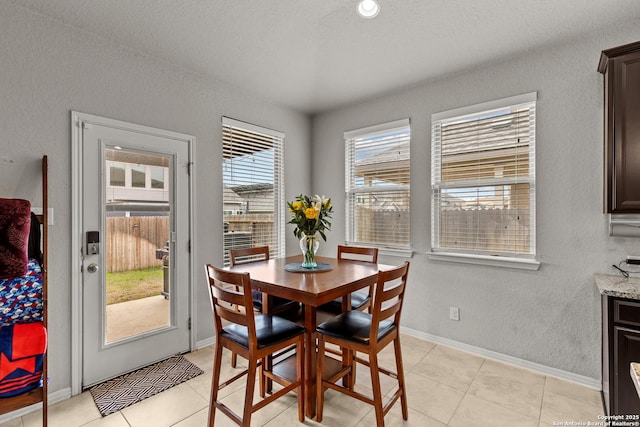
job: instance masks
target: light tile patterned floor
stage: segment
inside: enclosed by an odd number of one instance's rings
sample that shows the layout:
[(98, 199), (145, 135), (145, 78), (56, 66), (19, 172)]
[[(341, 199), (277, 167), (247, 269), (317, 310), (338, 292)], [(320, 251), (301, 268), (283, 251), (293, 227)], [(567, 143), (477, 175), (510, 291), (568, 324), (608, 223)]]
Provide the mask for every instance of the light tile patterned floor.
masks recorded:
[[(603, 414), (600, 393), (592, 389), (436, 344), (403, 334), (403, 351), (409, 410), (409, 420), (403, 422), (398, 402), (385, 418), (388, 427), (433, 427), (516, 426), (547, 427), (557, 422), (577, 422), (598, 421), (598, 416)], [(206, 426), (212, 365), (213, 349), (208, 347), (185, 356), (204, 370), (205, 374), (102, 419), (88, 391), (50, 407), (49, 426), (54, 427), (201, 427)], [(371, 406), (331, 391), (326, 392), (324, 418), (322, 424), (306, 419), (305, 425), (313, 426), (356, 427), (369, 427), (375, 424), (375, 417)], [(298, 427), (295, 395), (290, 395), (267, 406), (254, 414), (252, 425), (270, 427)], [(225, 402), (236, 409), (241, 405), (244, 391), (241, 380), (224, 390)], [(0, 425), (0, 427), (40, 427), (40, 412), (35, 412)], [(362, 390), (368, 385), (369, 375), (360, 365), (357, 373), (358, 385)], [(392, 348), (386, 348), (381, 356), (382, 366), (393, 366)], [(226, 427), (235, 425), (218, 411), (215, 426)], [(223, 378), (229, 378), (233, 370), (226, 359), (223, 364)], [(384, 381), (383, 392), (391, 391), (392, 382)]]

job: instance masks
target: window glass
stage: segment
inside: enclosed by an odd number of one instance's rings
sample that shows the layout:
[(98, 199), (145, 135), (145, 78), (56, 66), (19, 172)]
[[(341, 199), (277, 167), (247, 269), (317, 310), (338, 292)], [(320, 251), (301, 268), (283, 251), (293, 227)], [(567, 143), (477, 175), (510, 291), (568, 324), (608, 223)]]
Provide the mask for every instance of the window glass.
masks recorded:
[(284, 255), (284, 205), (283, 154), (284, 134), (269, 129), (223, 117), (223, 170), (224, 264), (229, 265), (228, 250), (268, 245), (271, 258)]
[(150, 166), (151, 184), (151, 188), (158, 189), (164, 189), (165, 187), (164, 180), (164, 176), (165, 168), (154, 166)]
[(131, 165), (131, 186), (135, 188), (146, 188), (146, 166), (142, 165)]
[(345, 187), (347, 200), (346, 219), (347, 243), (360, 244), (397, 249), (410, 249), (410, 133), (409, 120), (398, 121), (356, 130), (345, 133), (346, 155), (346, 183)]
[(470, 253), (485, 255), (534, 257), (535, 253), (535, 93), (471, 107), (462, 115), (446, 112), (437, 114), (432, 120), (432, 247), (434, 251)]
[(125, 187), (125, 167), (124, 163), (118, 162), (111, 162), (110, 169), (110, 186), (116, 186)]

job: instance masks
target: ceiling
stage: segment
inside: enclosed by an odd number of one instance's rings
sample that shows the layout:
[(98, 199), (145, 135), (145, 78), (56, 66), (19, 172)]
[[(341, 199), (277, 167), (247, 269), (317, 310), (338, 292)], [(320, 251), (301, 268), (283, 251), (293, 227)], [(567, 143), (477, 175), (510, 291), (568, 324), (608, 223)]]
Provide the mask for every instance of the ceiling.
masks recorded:
[(366, 20), (357, 16), (355, 0), (12, 0), (16, 4), (53, 18), (71, 26), (106, 37), (126, 46), (244, 89), (260, 96), (310, 114), (321, 112), (420, 82), (524, 53), (530, 50), (616, 26), (640, 17), (640, 0), (379, 0), (381, 11), (376, 19)]

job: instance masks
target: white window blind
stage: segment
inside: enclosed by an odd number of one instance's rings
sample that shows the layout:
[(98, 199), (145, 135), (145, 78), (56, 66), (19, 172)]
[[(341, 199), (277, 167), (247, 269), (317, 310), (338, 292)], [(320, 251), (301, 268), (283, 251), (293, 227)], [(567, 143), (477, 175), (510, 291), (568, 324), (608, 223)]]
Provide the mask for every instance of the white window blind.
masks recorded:
[(410, 249), (410, 124), (408, 119), (397, 121), (348, 132), (344, 134), (346, 146), (346, 238), (347, 244), (361, 244), (393, 249)]
[(530, 258), (535, 255), (535, 110), (536, 92), (497, 101), (432, 115), (432, 245), (433, 251)]
[(283, 209), (284, 179), (283, 156), (284, 134), (268, 129), (223, 117), (223, 188), (224, 232), (224, 266), (229, 264), (229, 249), (268, 245), (271, 257), (278, 257), (284, 254), (284, 220)]

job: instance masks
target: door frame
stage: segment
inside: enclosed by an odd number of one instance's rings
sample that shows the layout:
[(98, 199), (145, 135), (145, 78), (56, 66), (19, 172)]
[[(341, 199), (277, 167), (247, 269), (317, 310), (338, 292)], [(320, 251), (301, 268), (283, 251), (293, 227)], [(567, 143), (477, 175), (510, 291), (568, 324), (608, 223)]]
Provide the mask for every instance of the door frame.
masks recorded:
[[(71, 252), (71, 396), (77, 395), (82, 392), (83, 341), (83, 320), (82, 311), (83, 307), (82, 256), (81, 252), (83, 241), (82, 229), (83, 219), (82, 214), (83, 198), (82, 194), (83, 188), (82, 178), (83, 136), (82, 127), (85, 123), (126, 130), (176, 140), (187, 144), (189, 169), (188, 174), (188, 185), (189, 189), (188, 200), (189, 235), (188, 236), (189, 246), (193, 247), (195, 232), (194, 209), (194, 181), (195, 137), (190, 135), (98, 116), (71, 110), (72, 155), (71, 182), (72, 189), (71, 212), (72, 227)], [(188, 291), (189, 295), (188, 308), (191, 319), (197, 318), (195, 311), (196, 307), (195, 301), (194, 282), (195, 275), (193, 250), (189, 250)], [(195, 339), (196, 335), (193, 322), (189, 332), (190, 349), (194, 349), (196, 345)]]

